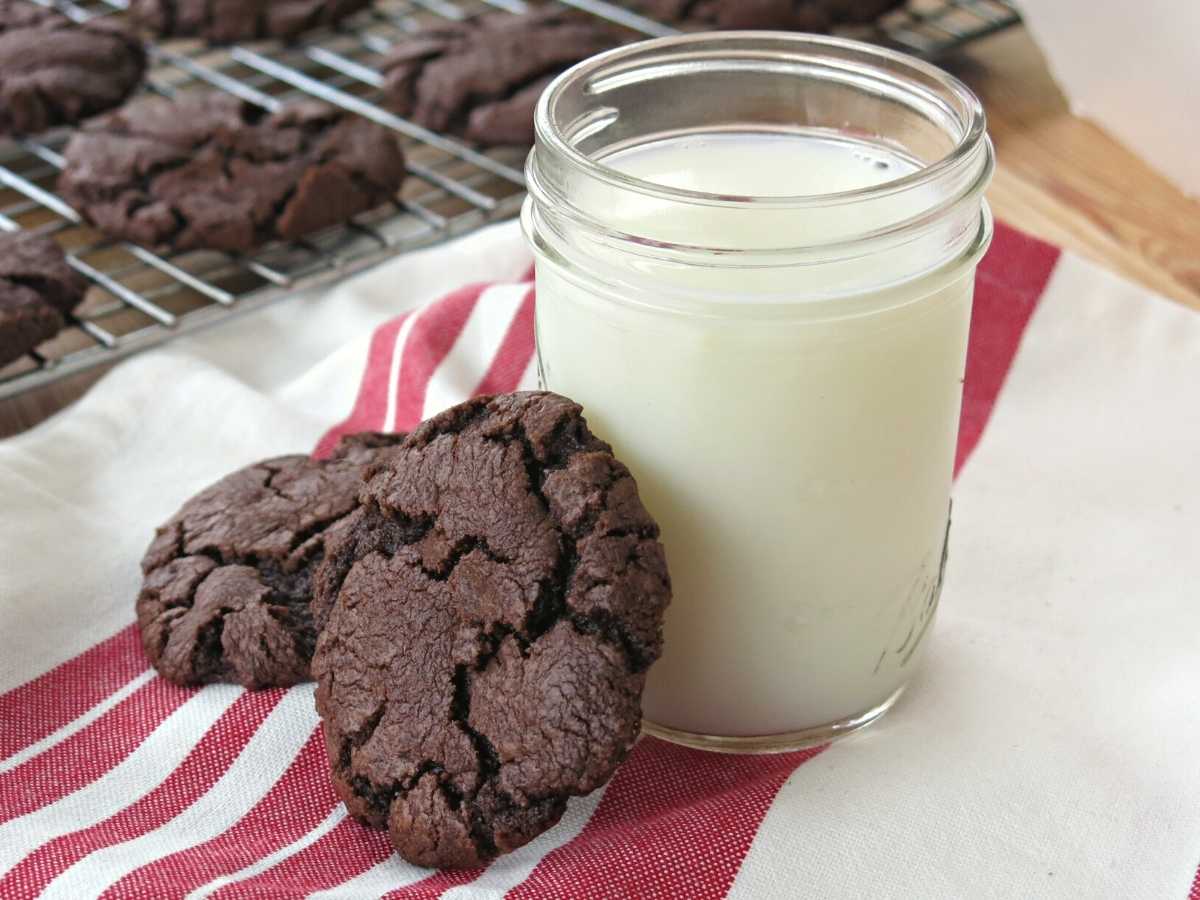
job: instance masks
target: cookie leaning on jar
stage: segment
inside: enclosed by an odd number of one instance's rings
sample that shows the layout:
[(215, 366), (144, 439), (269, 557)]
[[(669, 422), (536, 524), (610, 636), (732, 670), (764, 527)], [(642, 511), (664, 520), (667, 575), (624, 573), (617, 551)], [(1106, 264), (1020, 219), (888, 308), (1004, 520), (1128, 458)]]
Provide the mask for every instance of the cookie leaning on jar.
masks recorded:
[(472, 400), (430, 419), (368, 470), (362, 506), (330, 542), (316, 578), (315, 597), (332, 610), (313, 659), (317, 698), (335, 787), (356, 820), (387, 830), (400, 856), (417, 865), (470, 868), (524, 845), (559, 821), (569, 797), (587, 794), (609, 779), (640, 733), (642, 691), (648, 669), (661, 652), (663, 614), (670, 597), (670, 581), (657, 526), (640, 501), (634, 479), (606, 444), (590, 433), (579, 406), (556, 394), (524, 393)]

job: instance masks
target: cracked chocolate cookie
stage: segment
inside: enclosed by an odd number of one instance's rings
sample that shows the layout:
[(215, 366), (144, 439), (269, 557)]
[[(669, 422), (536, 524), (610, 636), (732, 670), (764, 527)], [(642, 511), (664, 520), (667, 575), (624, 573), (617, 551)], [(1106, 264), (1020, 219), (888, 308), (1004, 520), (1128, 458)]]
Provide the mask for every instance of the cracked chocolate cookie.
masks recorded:
[(371, 0), (132, 0), (129, 7), (133, 19), (164, 37), (199, 36), (212, 43), (222, 44), (245, 40), (272, 38), (292, 39), (311, 29), (335, 24), (344, 18), (370, 5)]
[(532, 144), (534, 135), (533, 115), (538, 97), (552, 78), (570, 66), (619, 43), (616, 37), (600, 23), (565, 11), (546, 10), (517, 15), (502, 13), (484, 15), (473, 21), (418, 33), (395, 47), (384, 61), (386, 104), (398, 114), (436, 132), (457, 134), (483, 145)]
[(471, 868), (522, 845), (557, 823), (570, 796), (587, 794), (608, 780), (639, 734), (641, 693), (648, 668), (660, 655), (662, 618), (671, 589), (658, 527), (642, 505), (632, 475), (588, 429), (578, 405), (551, 393), (523, 393), (473, 400), (430, 419), (368, 470), (362, 506), (330, 540), (315, 582), (317, 598), (336, 598), (313, 660), (317, 700), (336, 788), (353, 817), (373, 827), (386, 827), (399, 854), (416, 865)]
[(64, 325), (64, 316), (74, 310), (83, 299), (87, 289), (87, 282), (69, 266), (59, 245), (53, 239), (28, 233), (0, 233), (0, 368), (16, 360), (41, 343), (57, 335)]
[(310, 603), (313, 571), (324, 556), (327, 532), (356, 510), (364, 466), (375, 460), (382, 450), (403, 440), (402, 434), (346, 438), (328, 462), (317, 461), (305, 456), (288, 456), (263, 461), (233, 473), (193, 497), (158, 531), (142, 562), (144, 584), (137, 600), (138, 621), (146, 654), (164, 678), (186, 686), (227, 680), (250, 687), (285, 686), (308, 680), (312, 652), (326, 612)]
[(35, 133), (57, 125), (74, 124), (89, 116), (119, 106), (141, 82), (146, 68), (146, 52), (137, 36), (112, 22), (101, 18), (80, 24), (53, 10), (20, 0), (0, 0), (0, 133)]
[(244, 253), (274, 239), (291, 240), (350, 219), (389, 200), (398, 191), (405, 173), (403, 154), (392, 134), (382, 127), (323, 104), (302, 101), (271, 113), (226, 94), (215, 92), (187, 92), (174, 100), (148, 96), (87, 124), (68, 144), (59, 187), (63, 197), (105, 233), (149, 246), (165, 246), (176, 250), (207, 249)]
[(906, 0), (637, 0), (638, 11), (660, 21), (714, 29), (773, 29), (814, 32), (827, 32), (836, 25), (869, 24), (892, 9), (903, 6)]

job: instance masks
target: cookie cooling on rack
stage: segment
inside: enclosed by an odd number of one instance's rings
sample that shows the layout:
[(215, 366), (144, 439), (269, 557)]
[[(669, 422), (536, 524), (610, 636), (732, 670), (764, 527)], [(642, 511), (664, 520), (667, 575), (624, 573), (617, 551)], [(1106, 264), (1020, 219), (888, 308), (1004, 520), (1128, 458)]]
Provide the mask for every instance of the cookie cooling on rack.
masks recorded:
[(657, 20), (699, 29), (773, 29), (816, 32), (825, 32), (837, 25), (868, 24), (891, 10), (904, 5), (907, 0), (638, 0), (633, 6), (641, 13)]
[(67, 145), (59, 186), (62, 196), (92, 223), (110, 235), (146, 245), (179, 250), (204, 249), (246, 252), (275, 239), (291, 240), (345, 221), (389, 201), (399, 189), (405, 175), (404, 158), (393, 134), (380, 126), (324, 104), (300, 101), (270, 113), (232, 96), (216, 92), (186, 92), (174, 100), (156, 96), (141, 97), (120, 110), (89, 122)]
[(59, 245), (51, 238), (27, 233), (0, 233), (0, 366), (5, 366), (57, 335), (64, 325), (64, 317), (79, 305), (87, 289), (87, 282), (69, 266)]
[(500, 13), (485, 15), (468, 23), (450, 25), (417, 33), (396, 45), (381, 65), (386, 77), (385, 103), (396, 112), (433, 131), (456, 134), (483, 145), (527, 145), (533, 142), (533, 117), (537, 99), (552, 78), (570, 66), (619, 43), (613, 33), (598, 20), (559, 10), (545, 10), (519, 15)]
[(23, 0), (0, 0), (0, 134), (32, 134), (54, 126), (78, 123), (86, 117), (119, 106), (142, 81), (146, 67), (146, 53), (136, 34), (103, 17), (80, 24), (55, 11)]
[(335, 24), (350, 15), (369, 6), (371, 0), (132, 0), (128, 8), (134, 20), (164, 37), (199, 37), (216, 44), (268, 38), (292, 39), (311, 29)]

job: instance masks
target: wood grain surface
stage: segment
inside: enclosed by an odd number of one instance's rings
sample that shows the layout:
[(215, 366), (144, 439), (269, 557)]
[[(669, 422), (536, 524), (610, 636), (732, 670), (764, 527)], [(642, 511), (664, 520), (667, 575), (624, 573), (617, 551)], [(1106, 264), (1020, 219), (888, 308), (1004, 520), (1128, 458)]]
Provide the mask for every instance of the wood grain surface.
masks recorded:
[(1001, 33), (971, 46), (944, 64), (979, 93), (987, 112), (989, 131), (996, 146), (999, 167), (988, 197), (997, 217), (1034, 235), (1085, 256), (1162, 294), (1200, 311), (1200, 202), (1190, 198), (1095, 125), (1070, 114), (1065, 99), (1056, 87), (1035, 44), (1023, 28)]
[[(1023, 27), (992, 36), (968, 47), (942, 64), (967, 82), (983, 99), (1000, 163), (988, 198), (997, 217), (1023, 230), (1085, 256), (1177, 301), (1200, 311), (1200, 202), (1189, 198), (1095, 125), (1073, 116), (1047, 70), (1043, 57)], [(102, 373), (89, 372), (36, 391), (0, 402), (0, 438), (32, 427), (81, 395)]]

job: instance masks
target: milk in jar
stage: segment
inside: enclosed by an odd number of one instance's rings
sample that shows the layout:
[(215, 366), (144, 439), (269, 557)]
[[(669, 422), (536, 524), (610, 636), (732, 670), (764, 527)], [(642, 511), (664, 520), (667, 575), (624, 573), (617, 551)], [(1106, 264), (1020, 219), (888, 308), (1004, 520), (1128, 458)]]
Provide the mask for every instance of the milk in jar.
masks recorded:
[(975, 262), (990, 236), (990, 220), (976, 191), (963, 209), (962, 191), (990, 173), (990, 147), (978, 171), (957, 180), (919, 178), (927, 163), (883, 136), (775, 121), (673, 129), (595, 151), (589, 160), (599, 174), (572, 183), (565, 225), (537, 212), (550, 188), (536, 171), (525, 221), (537, 251), (537, 334), (542, 384), (581, 403), (594, 431), (609, 441), (637, 478), (643, 501), (660, 524), (673, 583), (662, 657), (651, 670), (642, 704), (649, 732), (719, 749), (777, 749), (835, 736), (874, 718), (893, 702), (919, 661), (940, 593)]

